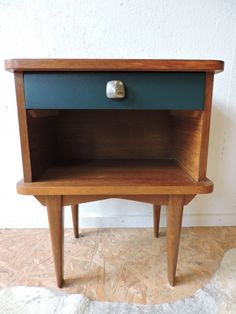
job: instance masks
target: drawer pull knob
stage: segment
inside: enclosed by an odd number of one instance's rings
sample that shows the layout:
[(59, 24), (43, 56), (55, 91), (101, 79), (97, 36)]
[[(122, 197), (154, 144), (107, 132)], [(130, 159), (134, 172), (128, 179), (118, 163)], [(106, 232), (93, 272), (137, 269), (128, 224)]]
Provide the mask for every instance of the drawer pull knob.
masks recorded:
[(125, 96), (125, 88), (123, 82), (118, 80), (115, 80), (107, 82), (106, 89), (106, 96), (110, 99), (117, 99), (124, 98)]

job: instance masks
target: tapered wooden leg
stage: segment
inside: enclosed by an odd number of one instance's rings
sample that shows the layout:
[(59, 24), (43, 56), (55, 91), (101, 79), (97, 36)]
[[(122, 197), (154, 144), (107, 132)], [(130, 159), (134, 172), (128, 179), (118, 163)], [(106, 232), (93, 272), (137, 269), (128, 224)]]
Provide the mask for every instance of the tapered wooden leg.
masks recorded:
[(74, 236), (75, 238), (79, 238), (79, 206), (77, 205), (72, 205), (71, 208), (72, 216), (73, 224)]
[(48, 218), (51, 238), (51, 242), (53, 254), (55, 270), (56, 274), (57, 283), (58, 287), (63, 288), (63, 270), (64, 248), (64, 212), (61, 201), (61, 196), (46, 196), (46, 202), (48, 214)]
[(167, 248), (168, 270), (168, 278), (170, 285), (175, 286), (175, 277), (177, 264), (179, 245), (180, 236), (182, 221), (183, 209), (184, 201), (184, 197), (180, 195), (174, 195), (169, 197), (169, 201), (167, 211)]
[(153, 214), (154, 230), (154, 236), (157, 238), (159, 234), (159, 226), (160, 220), (161, 206), (159, 205), (153, 205)]

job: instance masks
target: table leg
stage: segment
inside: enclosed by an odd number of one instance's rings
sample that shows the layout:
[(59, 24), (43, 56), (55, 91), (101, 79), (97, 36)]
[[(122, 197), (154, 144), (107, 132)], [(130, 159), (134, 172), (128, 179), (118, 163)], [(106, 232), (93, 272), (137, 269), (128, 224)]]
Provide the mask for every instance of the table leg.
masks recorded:
[(51, 242), (55, 267), (57, 283), (58, 287), (63, 287), (63, 270), (64, 248), (64, 209), (63, 209), (61, 196), (46, 196), (46, 202), (48, 214), (48, 218), (51, 238)]
[(170, 285), (175, 286), (175, 278), (177, 263), (179, 246), (180, 234), (181, 230), (182, 220), (184, 201), (184, 195), (170, 195), (169, 200), (167, 211), (167, 248), (168, 270), (168, 278)]
[(72, 218), (73, 224), (74, 236), (75, 238), (79, 238), (79, 205), (71, 205)]
[(153, 214), (154, 230), (154, 235), (157, 239), (158, 238), (159, 230), (160, 219), (161, 207), (160, 205), (153, 205)]

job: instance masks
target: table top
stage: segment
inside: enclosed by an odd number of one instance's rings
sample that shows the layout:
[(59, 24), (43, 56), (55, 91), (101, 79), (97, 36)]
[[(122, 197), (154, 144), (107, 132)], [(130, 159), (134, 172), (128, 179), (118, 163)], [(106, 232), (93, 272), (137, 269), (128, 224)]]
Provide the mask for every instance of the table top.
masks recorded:
[(9, 59), (5, 61), (5, 69), (11, 72), (34, 71), (161, 71), (166, 72), (170, 71), (193, 72), (209, 72), (218, 73), (224, 70), (224, 62), (220, 60), (193, 60), (161, 59)]

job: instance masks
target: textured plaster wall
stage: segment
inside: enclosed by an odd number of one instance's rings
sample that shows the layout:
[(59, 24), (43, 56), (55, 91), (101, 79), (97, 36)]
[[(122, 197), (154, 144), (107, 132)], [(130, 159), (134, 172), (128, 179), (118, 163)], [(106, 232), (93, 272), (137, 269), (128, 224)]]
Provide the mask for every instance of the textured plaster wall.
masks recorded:
[[(97, 58), (172, 58), (221, 59), (225, 61), (225, 71), (215, 77), (212, 122), (209, 157), (208, 175), (215, 183), (215, 192), (211, 195), (197, 197), (185, 210), (184, 225), (213, 225), (236, 224), (236, 85), (236, 57), (235, 53), (236, 37), (236, 0), (230, 0), (181, 0), (177, 1), (173, 0), (119, 0), (73, 0), (69, 1), (35, 0), (28, 1), (22, 0), (0, 0), (0, 94), (1, 98), (0, 111), (0, 227), (38, 227), (47, 226), (46, 210), (31, 197), (24, 197), (16, 194), (15, 184), (22, 176), (18, 130), (13, 80), (13, 75), (4, 71), (3, 60), (10, 57), (34, 58), (38, 57)], [(150, 226), (152, 219), (151, 207), (147, 204), (117, 200), (100, 201), (81, 206), (81, 226)], [(70, 226), (69, 210), (67, 210), (66, 225)], [(166, 220), (163, 215), (162, 223)]]

